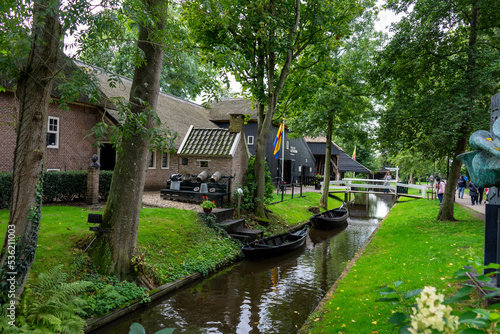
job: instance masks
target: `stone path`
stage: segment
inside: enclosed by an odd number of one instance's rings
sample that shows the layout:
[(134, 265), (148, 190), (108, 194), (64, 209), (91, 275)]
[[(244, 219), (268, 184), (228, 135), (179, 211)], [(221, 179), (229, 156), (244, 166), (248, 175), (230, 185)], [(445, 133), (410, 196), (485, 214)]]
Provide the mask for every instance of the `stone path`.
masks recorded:
[(160, 195), (160, 191), (158, 190), (156, 191), (144, 191), (143, 194), (142, 201), (143, 205), (164, 208), (174, 208), (181, 209), (192, 210), (200, 212), (202, 211), (199, 204), (195, 204), (177, 201), (165, 200)]

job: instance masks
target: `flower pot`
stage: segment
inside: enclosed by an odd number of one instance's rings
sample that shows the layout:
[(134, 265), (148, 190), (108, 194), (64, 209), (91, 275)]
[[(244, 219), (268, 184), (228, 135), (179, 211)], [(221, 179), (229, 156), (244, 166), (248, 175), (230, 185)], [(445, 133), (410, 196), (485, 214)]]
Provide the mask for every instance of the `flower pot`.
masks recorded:
[(203, 210), (205, 213), (209, 213), (212, 212), (212, 208), (203, 208)]

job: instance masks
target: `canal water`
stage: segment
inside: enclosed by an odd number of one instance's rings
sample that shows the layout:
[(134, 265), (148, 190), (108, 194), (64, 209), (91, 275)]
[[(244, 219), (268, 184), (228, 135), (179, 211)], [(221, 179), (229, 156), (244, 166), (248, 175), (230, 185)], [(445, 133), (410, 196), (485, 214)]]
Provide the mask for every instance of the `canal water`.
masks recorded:
[(130, 325), (135, 322), (141, 323), (149, 334), (164, 328), (175, 328), (174, 334), (187, 333), (221, 333), (226, 334), (263, 333), (296, 333), (330, 288), (353, 257), (377, 226), (379, 222), (387, 213), (392, 205), (392, 197), (388, 196), (363, 195), (355, 199), (357, 204), (349, 207), (350, 215), (347, 226), (339, 229), (327, 231), (311, 229), (305, 246), (291, 253), (271, 259), (251, 262), (243, 261), (200, 281), (191, 284), (164, 298), (134, 312), (92, 333), (95, 334), (128, 334)]

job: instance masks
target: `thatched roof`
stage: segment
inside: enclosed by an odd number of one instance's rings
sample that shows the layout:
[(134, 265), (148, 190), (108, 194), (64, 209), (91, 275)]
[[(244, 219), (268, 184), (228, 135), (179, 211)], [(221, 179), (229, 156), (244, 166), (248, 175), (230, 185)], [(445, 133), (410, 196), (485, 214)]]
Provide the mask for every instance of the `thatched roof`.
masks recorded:
[(229, 99), (223, 99), (216, 102), (212, 102), (209, 106), (208, 110), (210, 119), (215, 122), (220, 121), (230, 121), (230, 114), (237, 114), (250, 115), (250, 120), (257, 120), (257, 108), (252, 108), (252, 104), (250, 100), (246, 100), (242, 98), (231, 98)]
[[(60, 99), (62, 95), (61, 85), (66, 84), (72, 80), (72, 77), (77, 76), (81, 79), (86, 77), (77, 72), (85, 71), (84, 67), (79, 67), (73, 60), (62, 52), (60, 52), (57, 63), (56, 68), (58, 71), (57, 77), (55, 78), (51, 94), (51, 97), (55, 99)], [(106, 108), (115, 108), (114, 104), (110, 101), (106, 95), (101, 90), (100, 102), (90, 101), (87, 94), (82, 94), (75, 99), (75, 102)], [(0, 85), (9, 90), (12, 90), (16, 83), (12, 78), (7, 78), (0, 74)], [(91, 85), (91, 82), (87, 83)]]
[[(206, 109), (200, 105), (162, 92), (160, 92), (157, 105), (157, 113), (163, 126), (168, 127), (171, 131), (179, 133), (174, 145), (178, 148), (191, 125), (197, 128), (219, 128), (215, 124), (210, 121)], [(120, 76), (120, 82), (116, 83), (116, 87), (110, 87), (108, 80), (111, 77), (101, 69), (96, 75), (100, 82), (102, 91), (108, 96), (112, 98), (121, 97), (128, 101), (132, 84), (132, 80), (128, 78)], [(110, 113), (114, 113), (111, 109)]]

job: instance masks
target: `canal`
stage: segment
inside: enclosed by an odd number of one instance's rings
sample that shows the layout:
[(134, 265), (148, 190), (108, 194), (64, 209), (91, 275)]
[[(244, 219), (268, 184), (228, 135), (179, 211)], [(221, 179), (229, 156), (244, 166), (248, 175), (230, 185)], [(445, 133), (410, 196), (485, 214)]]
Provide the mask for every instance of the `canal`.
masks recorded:
[(291, 253), (272, 259), (252, 262), (244, 261), (229, 267), (200, 281), (191, 284), (164, 298), (134, 312), (92, 333), (94, 334), (128, 334), (130, 325), (135, 322), (141, 323), (149, 334), (164, 328), (175, 328), (174, 334), (185, 333), (221, 333), (225, 334), (264, 333), (296, 333), (343, 271), (347, 264), (372, 233), (393, 204), (391, 196), (363, 195), (355, 199), (357, 204), (349, 207), (350, 215), (347, 226), (336, 230), (326, 231), (311, 229), (305, 246)]

